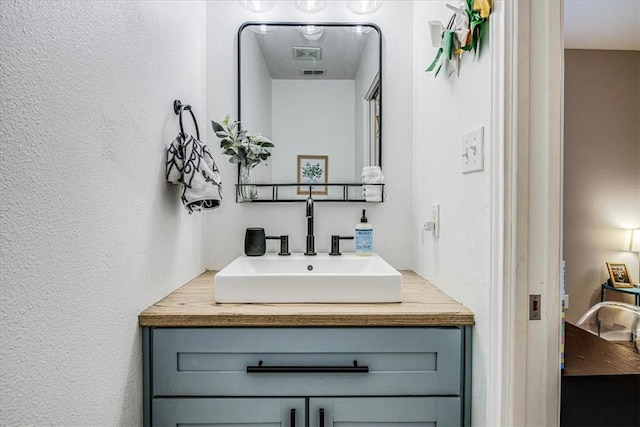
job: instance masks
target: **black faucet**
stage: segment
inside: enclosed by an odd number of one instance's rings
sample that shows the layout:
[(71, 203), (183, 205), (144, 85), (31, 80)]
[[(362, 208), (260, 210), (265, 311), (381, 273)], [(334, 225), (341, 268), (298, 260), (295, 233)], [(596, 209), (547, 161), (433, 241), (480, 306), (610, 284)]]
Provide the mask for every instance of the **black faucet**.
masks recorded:
[(310, 194), (306, 201), (306, 211), (307, 225), (306, 246), (306, 250), (304, 255), (311, 256), (316, 255), (315, 248), (314, 239), (315, 241), (314, 232), (314, 203), (313, 199)]

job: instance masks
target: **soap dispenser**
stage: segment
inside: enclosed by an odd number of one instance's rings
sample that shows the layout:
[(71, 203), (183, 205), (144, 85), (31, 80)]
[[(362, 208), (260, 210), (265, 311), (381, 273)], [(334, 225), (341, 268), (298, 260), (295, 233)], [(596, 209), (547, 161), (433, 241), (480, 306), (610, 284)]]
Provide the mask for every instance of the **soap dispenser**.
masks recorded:
[(366, 211), (364, 208), (362, 212), (362, 217), (359, 224), (356, 225), (355, 230), (355, 251), (357, 255), (364, 256), (370, 256), (373, 250), (373, 227), (368, 222), (366, 215)]

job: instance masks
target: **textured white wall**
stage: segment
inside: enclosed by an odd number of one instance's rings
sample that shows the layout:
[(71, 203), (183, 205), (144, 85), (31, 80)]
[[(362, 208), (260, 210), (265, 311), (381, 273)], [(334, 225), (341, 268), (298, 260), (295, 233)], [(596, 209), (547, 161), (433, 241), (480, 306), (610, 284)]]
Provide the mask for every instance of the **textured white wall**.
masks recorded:
[[(490, 235), (491, 135), (491, 39), (484, 38), (481, 56), (474, 60), (470, 53), (462, 61), (460, 76), (447, 77), (441, 72), (436, 79), (432, 73), (424, 72), (435, 56), (437, 50), (431, 46), (427, 21), (440, 20), (446, 25), (452, 13), (446, 6), (447, 1), (416, 1), (413, 17), (414, 36), (413, 65), (414, 78), (413, 191), (412, 244), (416, 254), (415, 271), (433, 282), (450, 295), (474, 311), (476, 323), (473, 339), (473, 374), (472, 425), (486, 425), (488, 356), (490, 302), (489, 297)], [(480, 126), (485, 126), (485, 171), (463, 175), (461, 171), (461, 135)], [(434, 237), (431, 232), (421, 232), (422, 225), (428, 218), (431, 203), (440, 203), (441, 226), (439, 239)]]
[(177, 121), (171, 107), (175, 97), (192, 104), (204, 129), (205, 6), (203, 2), (88, 2), (0, 1), (0, 141), (1, 145), (0, 276), (0, 423), (4, 425), (141, 425), (141, 343), (137, 313), (204, 269), (203, 246), (204, 215), (187, 216), (180, 203), (178, 191), (164, 182), (164, 145), (177, 134)]
[[(633, 281), (640, 280), (638, 254), (622, 251), (626, 238), (625, 228), (639, 228), (640, 222), (640, 51), (565, 50), (565, 81), (564, 210), (563, 251), (566, 264), (566, 291), (570, 296), (566, 319), (573, 323), (594, 304), (600, 301), (600, 286), (609, 276), (605, 265), (607, 261), (628, 263)], [(609, 292), (606, 299), (634, 302), (633, 296)]]
[[(411, 183), (412, 75), (412, 27), (406, 23), (413, 12), (413, 1), (394, 1), (385, 3), (381, 10), (366, 18), (380, 26), (383, 34), (383, 94), (384, 100), (383, 123), (383, 167), (389, 199), (382, 204), (320, 203), (316, 204), (316, 251), (325, 252), (329, 251), (330, 234), (351, 234), (359, 221), (362, 207), (366, 207), (370, 223), (374, 226), (375, 250), (397, 268), (411, 268), (413, 263), (411, 254), (412, 242), (410, 231), (411, 222), (406, 219), (411, 215)], [(324, 11), (311, 15), (298, 11), (291, 2), (281, 0), (271, 12), (256, 14), (244, 9), (236, 1), (208, 1), (207, 7), (207, 119), (221, 119), (227, 113), (237, 114), (236, 92), (237, 78), (237, 30), (242, 23), (248, 21), (284, 21), (359, 22), (363, 18), (350, 12), (343, 2), (330, 2)], [(298, 252), (304, 251), (306, 228), (303, 203), (238, 205), (234, 200), (234, 184), (237, 180), (237, 171), (221, 154), (216, 156), (224, 180), (223, 203), (219, 212), (209, 214), (207, 224), (207, 266), (218, 270), (243, 252), (244, 229), (250, 226), (263, 226), (269, 234), (288, 234), (290, 238), (290, 250)], [(216, 147), (215, 138), (207, 122), (208, 140)], [(277, 250), (274, 243), (269, 249)], [(344, 250), (351, 249), (347, 243)]]

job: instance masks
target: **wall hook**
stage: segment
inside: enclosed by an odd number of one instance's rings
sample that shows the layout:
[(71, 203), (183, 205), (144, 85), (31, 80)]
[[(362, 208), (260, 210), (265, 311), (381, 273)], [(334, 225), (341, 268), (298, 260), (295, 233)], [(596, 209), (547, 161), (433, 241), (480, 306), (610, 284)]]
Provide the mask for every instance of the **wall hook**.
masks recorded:
[[(183, 104), (182, 104), (180, 100), (175, 100), (173, 105), (174, 111), (175, 114), (178, 115), (183, 107)], [(188, 105), (187, 105), (183, 108), (186, 110), (190, 110), (190, 106)]]
[(180, 129), (182, 134), (185, 135), (182, 120), (182, 111), (186, 110), (190, 112), (192, 118), (194, 123), (196, 132), (196, 136), (199, 141), (200, 138), (198, 124), (192, 109), (190, 105), (186, 105), (182, 104), (180, 100), (175, 100), (173, 105), (174, 113), (180, 117)]

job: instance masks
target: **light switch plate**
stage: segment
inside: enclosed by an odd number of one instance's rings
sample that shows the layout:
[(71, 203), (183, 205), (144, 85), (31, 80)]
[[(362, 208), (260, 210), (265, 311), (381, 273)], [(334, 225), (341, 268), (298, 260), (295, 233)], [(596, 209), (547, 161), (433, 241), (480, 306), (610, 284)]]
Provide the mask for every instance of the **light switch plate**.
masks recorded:
[(541, 320), (541, 294), (529, 295), (530, 300), (529, 313), (530, 317), (528, 318), (531, 320)]
[(461, 151), (461, 166), (463, 174), (480, 171), (484, 170), (483, 158), (484, 160), (484, 146), (483, 133), (484, 127), (479, 128), (467, 133), (462, 136)]

